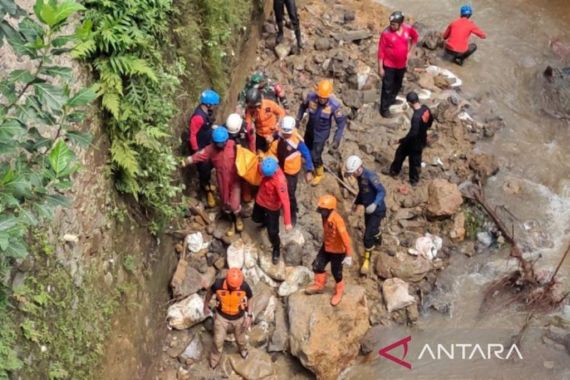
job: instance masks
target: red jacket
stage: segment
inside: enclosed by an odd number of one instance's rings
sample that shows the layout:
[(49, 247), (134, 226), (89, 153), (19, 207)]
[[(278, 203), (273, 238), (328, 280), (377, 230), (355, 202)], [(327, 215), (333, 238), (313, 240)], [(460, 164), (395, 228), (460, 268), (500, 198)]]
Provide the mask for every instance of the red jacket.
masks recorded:
[(407, 67), (407, 58), (409, 50), (409, 43), (416, 44), (418, 40), (419, 35), (413, 27), (407, 24), (402, 24), (401, 28), (402, 30), (401, 35), (393, 31), (388, 27), (381, 33), (378, 45), (378, 60), (383, 60), (383, 66), (390, 68), (401, 69)]
[(461, 17), (452, 22), (447, 28), (443, 35), (443, 39), (447, 40), (446, 44), (446, 48), (454, 52), (463, 53), (468, 50), (469, 35), (474, 34), (482, 39), (486, 39), (486, 34), (472, 21), (469, 18)]
[[(192, 156), (193, 163), (207, 161), (211, 161), (212, 165), (216, 169), (217, 181), (220, 195), (223, 205), (228, 206), (234, 211), (239, 210), (239, 201), (236, 205), (236, 196), (232, 197), (232, 191), (236, 191), (240, 187), (234, 185), (239, 184), (239, 177), (238, 177), (235, 163), (236, 159), (236, 149), (234, 140), (228, 140), (223, 150), (216, 148), (215, 144), (211, 144), (193, 155)], [(239, 195), (237, 198), (239, 200)]]
[(286, 225), (291, 224), (291, 218), (290, 205), (286, 178), (280, 167), (272, 177), (263, 177), (256, 198), (256, 203), (265, 208), (273, 211), (277, 211), (283, 207), (284, 218), (284, 222)]

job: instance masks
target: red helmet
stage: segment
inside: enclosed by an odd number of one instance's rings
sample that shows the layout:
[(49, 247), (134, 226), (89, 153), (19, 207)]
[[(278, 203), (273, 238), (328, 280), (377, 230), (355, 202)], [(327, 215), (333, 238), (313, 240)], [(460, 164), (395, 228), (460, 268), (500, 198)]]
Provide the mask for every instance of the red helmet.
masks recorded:
[(230, 268), (227, 273), (226, 277), (226, 281), (229, 286), (234, 289), (238, 289), (242, 284), (244, 279), (244, 276), (240, 269), (236, 268)]

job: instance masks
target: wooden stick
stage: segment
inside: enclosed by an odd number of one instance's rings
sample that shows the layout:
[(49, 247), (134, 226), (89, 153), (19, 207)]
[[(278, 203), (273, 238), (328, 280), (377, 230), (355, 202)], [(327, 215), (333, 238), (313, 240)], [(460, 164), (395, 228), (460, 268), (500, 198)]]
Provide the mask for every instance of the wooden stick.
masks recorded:
[(548, 287), (552, 287), (554, 284), (555, 278), (563, 263), (568, 255), (570, 251), (570, 242), (564, 254), (558, 264), (547, 286)]
[(206, 214), (204, 210), (201, 209), (196, 206), (190, 206), (189, 208), (192, 213), (201, 217), (206, 224), (206, 225), (210, 225), (211, 223), (211, 222)]
[(359, 193), (355, 190), (348, 184), (335, 174), (328, 166), (324, 165), (323, 165), (326, 171), (330, 173), (336, 180), (354, 196), (357, 196), (358, 194)]

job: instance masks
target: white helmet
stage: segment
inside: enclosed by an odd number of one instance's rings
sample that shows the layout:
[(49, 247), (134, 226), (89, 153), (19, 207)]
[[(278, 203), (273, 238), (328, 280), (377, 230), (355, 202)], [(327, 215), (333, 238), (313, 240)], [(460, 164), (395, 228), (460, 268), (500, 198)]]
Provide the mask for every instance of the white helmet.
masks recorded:
[(348, 174), (352, 174), (358, 170), (362, 165), (362, 161), (361, 158), (355, 155), (351, 155), (353, 156), (348, 157), (345, 164), (346, 171)]
[(294, 117), (290, 116), (285, 116), (280, 122), (280, 130), (282, 133), (289, 134), (293, 133), (294, 129), (295, 129), (296, 121)]
[(242, 126), (243, 121), (242, 117), (238, 114), (237, 113), (233, 113), (228, 116), (228, 117), (226, 121), (226, 126), (230, 134), (237, 134), (240, 130)]

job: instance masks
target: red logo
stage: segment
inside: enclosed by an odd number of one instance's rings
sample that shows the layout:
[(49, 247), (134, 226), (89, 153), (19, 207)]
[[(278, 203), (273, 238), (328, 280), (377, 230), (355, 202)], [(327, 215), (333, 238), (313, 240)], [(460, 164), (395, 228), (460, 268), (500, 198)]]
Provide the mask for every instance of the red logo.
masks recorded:
[[(407, 355), (408, 351), (408, 344), (411, 340), (411, 336), (407, 336), (409, 337), (404, 338), (389, 345), (379, 350), (379, 355), (384, 357), (408, 369), (412, 369), (412, 364), (404, 360)], [(403, 346), (404, 351), (402, 358), (398, 358), (388, 352), (399, 346)]]

